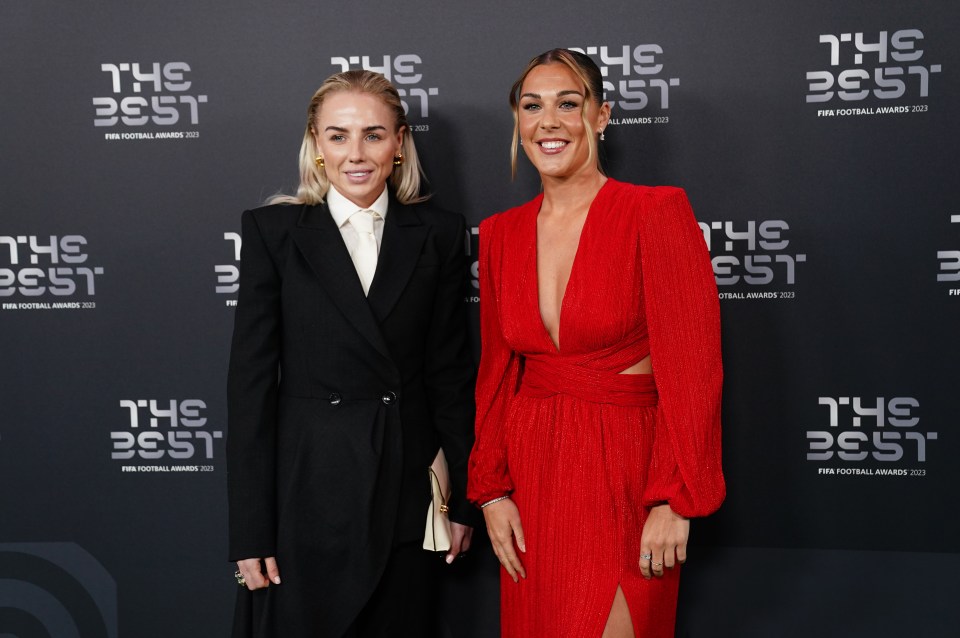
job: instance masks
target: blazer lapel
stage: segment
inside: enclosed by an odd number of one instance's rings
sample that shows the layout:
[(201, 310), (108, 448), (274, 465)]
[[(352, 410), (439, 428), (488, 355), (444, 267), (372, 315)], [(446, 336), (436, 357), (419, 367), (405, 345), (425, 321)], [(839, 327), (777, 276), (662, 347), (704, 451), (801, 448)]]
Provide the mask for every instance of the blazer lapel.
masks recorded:
[(395, 306), (415, 269), (429, 228), (421, 221), (413, 206), (397, 204), (392, 198), (389, 210), (384, 223), (384, 229), (376, 271), (368, 295), (369, 304), (377, 320), (382, 322)]
[(351, 324), (388, 360), (391, 356), (367, 299), (364, 295), (355, 267), (346, 248), (341, 234), (325, 205), (303, 206), (297, 226), (292, 232), (292, 238), (302, 254), (333, 301)]

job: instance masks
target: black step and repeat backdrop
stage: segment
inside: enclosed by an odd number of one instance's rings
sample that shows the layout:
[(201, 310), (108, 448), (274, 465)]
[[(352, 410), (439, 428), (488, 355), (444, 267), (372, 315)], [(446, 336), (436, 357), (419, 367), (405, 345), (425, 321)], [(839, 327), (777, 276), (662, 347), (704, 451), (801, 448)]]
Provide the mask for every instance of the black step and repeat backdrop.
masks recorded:
[[(954, 2), (845, 2), (818, 0), (498, 3), (242, 1), (70, 2), (35, 0), (0, 7), (0, 212), (0, 636), (106, 637), (225, 636), (236, 586), (225, 553), (225, 373), (239, 265), (239, 213), (278, 191), (293, 191), (306, 103), (331, 72), (364, 66), (386, 73), (403, 95), (437, 203), (467, 215), (472, 252), (482, 218), (534, 196), (539, 186), (529, 165), (510, 181), (508, 87), (530, 57), (555, 45), (579, 48), (601, 64), (613, 117), (602, 148), (609, 174), (622, 180), (686, 187), (712, 254), (723, 314), (725, 359), (724, 454), (730, 496), (718, 515), (696, 523), (682, 591), (678, 636), (955, 636), (958, 624), (960, 439), (957, 358), (960, 353), (960, 207), (957, 203), (960, 5)], [(480, 548), (451, 569), (441, 611), (447, 636), (492, 637), (498, 634), (496, 565)], [(479, 291), (472, 280), (463, 296), (475, 314)]]

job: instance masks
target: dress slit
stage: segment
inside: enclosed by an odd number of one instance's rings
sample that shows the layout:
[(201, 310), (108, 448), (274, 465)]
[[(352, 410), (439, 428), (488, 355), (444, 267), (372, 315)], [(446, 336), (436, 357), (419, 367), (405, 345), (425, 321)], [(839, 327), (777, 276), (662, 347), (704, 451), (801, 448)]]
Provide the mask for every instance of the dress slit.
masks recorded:
[(634, 625), (633, 616), (629, 602), (623, 590), (621, 583), (618, 581), (613, 598), (609, 606), (609, 610), (603, 627), (601, 630), (601, 635), (606, 629), (610, 622), (611, 615), (615, 607), (618, 591), (623, 599), (623, 605), (625, 609), (627, 619), (629, 620), (631, 629), (631, 635), (636, 638), (636, 630)]

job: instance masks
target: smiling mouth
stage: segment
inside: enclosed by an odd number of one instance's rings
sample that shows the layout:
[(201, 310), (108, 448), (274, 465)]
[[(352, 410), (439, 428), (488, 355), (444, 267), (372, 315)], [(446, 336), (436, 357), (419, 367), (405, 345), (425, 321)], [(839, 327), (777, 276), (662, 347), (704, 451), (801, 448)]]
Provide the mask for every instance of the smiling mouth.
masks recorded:
[(368, 170), (366, 171), (350, 171), (346, 172), (346, 176), (356, 179), (361, 179), (371, 174), (373, 172)]
[(538, 142), (539, 146), (543, 149), (547, 151), (558, 151), (563, 149), (569, 142), (562, 140), (547, 140)]

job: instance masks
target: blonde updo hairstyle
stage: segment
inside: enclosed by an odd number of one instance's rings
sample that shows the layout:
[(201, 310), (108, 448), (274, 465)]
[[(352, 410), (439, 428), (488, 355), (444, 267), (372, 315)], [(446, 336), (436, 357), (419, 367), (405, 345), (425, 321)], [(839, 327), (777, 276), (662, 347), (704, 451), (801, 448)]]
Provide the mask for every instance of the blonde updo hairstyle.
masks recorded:
[(380, 98), (395, 115), (395, 131), (405, 126), (401, 148), (403, 160), (401, 166), (395, 166), (388, 180), (393, 194), (400, 203), (407, 204), (426, 200), (429, 196), (420, 194), (423, 172), (398, 91), (382, 74), (366, 70), (350, 70), (335, 74), (326, 79), (311, 99), (307, 111), (307, 120), (299, 156), (300, 181), (296, 196), (278, 195), (270, 199), (269, 203), (319, 204), (323, 202), (330, 186), (325, 170), (317, 166), (315, 159), (319, 154), (315, 139), (315, 135), (319, 114), (326, 97), (334, 93), (343, 91), (369, 94)]
[[(514, 125), (510, 155), (512, 176), (516, 177), (518, 148), (520, 139), (519, 128), (519, 119), (520, 97), (523, 83), (529, 73), (538, 66), (555, 63), (562, 64), (569, 68), (582, 83), (585, 91), (584, 107), (580, 113), (586, 130), (591, 130), (595, 123), (587, 121), (585, 105), (591, 100), (598, 106), (603, 105), (603, 93), (602, 74), (598, 66), (588, 55), (575, 51), (561, 48), (557, 48), (545, 52), (531, 59), (519, 78), (514, 83), (510, 92), (510, 103), (513, 113)], [(587, 135), (589, 151), (588, 161), (596, 161), (599, 171), (604, 172), (597, 159), (597, 135)]]

